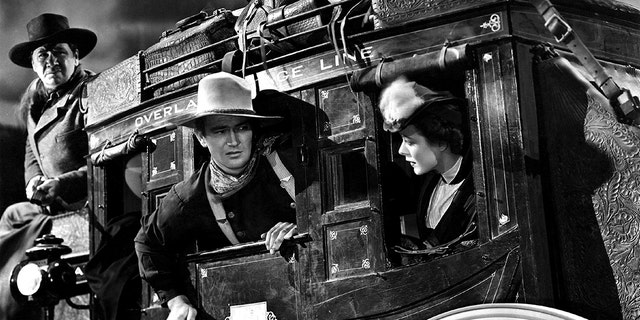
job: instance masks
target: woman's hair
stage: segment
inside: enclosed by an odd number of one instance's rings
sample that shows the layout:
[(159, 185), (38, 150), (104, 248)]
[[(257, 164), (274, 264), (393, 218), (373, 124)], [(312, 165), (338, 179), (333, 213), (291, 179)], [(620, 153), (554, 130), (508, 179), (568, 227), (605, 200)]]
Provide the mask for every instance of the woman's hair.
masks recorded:
[[(467, 145), (468, 134), (466, 130), (460, 126), (444, 119), (436, 114), (428, 110), (424, 110), (414, 117), (408, 125), (414, 125), (419, 132), (428, 140), (433, 143), (442, 143), (447, 145), (452, 153), (460, 155), (464, 155)], [(461, 113), (461, 107), (455, 104), (447, 103), (443, 103), (436, 106), (430, 106), (429, 109), (434, 108), (446, 108), (453, 112)]]

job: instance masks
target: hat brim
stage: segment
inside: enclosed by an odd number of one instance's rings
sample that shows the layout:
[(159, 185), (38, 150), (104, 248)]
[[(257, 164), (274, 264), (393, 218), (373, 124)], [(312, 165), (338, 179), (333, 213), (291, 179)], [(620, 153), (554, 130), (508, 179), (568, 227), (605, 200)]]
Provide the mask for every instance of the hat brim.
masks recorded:
[(465, 100), (460, 98), (452, 97), (441, 97), (443, 98), (434, 99), (428, 103), (423, 105), (404, 121), (401, 126), (399, 126), (397, 130), (393, 132), (398, 132), (403, 130), (409, 125), (418, 117), (425, 113), (429, 108), (434, 106), (446, 104), (448, 103), (461, 106), (465, 104)]
[(87, 29), (75, 28), (69, 28), (46, 37), (31, 41), (20, 43), (11, 48), (9, 55), (11, 61), (20, 66), (27, 68), (31, 68), (31, 54), (33, 50), (47, 43), (72, 43), (77, 46), (79, 53), (79, 59), (81, 59), (93, 50), (97, 42), (97, 37), (95, 33)]
[(284, 118), (277, 116), (264, 116), (252, 113), (230, 112), (208, 112), (210, 113), (192, 114), (186, 114), (169, 121), (176, 126), (183, 126), (191, 128), (195, 128), (196, 124), (196, 120), (204, 117), (215, 116), (232, 116), (248, 118), (257, 120), (261, 127), (268, 127), (280, 123)]

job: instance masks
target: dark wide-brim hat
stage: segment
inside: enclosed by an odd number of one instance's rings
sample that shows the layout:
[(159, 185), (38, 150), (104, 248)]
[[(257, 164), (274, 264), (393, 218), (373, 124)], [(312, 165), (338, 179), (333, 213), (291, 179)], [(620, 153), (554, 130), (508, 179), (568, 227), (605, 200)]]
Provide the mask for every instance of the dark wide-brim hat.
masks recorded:
[(465, 105), (465, 100), (457, 97), (446, 91), (436, 91), (408, 80), (401, 76), (382, 91), (379, 106), (384, 121), (383, 126), (384, 130), (392, 132), (397, 132), (401, 131), (420, 115), (428, 113), (441, 119), (452, 123), (457, 126), (460, 126), (462, 122), (462, 113), (446, 108), (438, 107), (444, 104)]
[(273, 125), (281, 121), (283, 117), (275, 116), (260, 115), (255, 112), (253, 107), (251, 95), (251, 88), (246, 80), (234, 75), (224, 72), (219, 72), (207, 76), (200, 80), (198, 85), (197, 104), (195, 113), (187, 113), (170, 121), (175, 125), (190, 127), (195, 128), (197, 119), (210, 116), (233, 116), (249, 118), (258, 121), (261, 127), (265, 127)]
[(80, 28), (70, 28), (67, 18), (61, 15), (49, 13), (45, 13), (38, 16), (28, 22), (27, 29), (29, 41), (17, 44), (10, 50), (9, 55), (12, 62), (22, 67), (31, 68), (31, 55), (33, 50), (45, 44), (54, 43), (71, 43), (76, 45), (79, 52), (80, 59), (87, 55), (95, 46), (97, 42), (97, 37), (95, 33), (89, 30)]

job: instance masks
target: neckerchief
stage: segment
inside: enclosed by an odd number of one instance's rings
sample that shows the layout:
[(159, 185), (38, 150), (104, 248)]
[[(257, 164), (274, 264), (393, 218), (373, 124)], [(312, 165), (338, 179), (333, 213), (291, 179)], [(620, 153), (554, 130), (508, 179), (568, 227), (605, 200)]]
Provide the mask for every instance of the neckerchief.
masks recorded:
[(221, 198), (224, 199), (234, 194), (245, 186), (255, 175), (260, 156), (271, 151), (272, 146), (279, 136), (273, 136), (264, 139), (260, 139), (252, 151), (252, 154), (250, 159), (243, 171), (239, 176), (234, 176), (226, 173), (217, 165), (213, 159), (209, 161), (209, 166), (211, 174), (211, 185), (216, 194)]

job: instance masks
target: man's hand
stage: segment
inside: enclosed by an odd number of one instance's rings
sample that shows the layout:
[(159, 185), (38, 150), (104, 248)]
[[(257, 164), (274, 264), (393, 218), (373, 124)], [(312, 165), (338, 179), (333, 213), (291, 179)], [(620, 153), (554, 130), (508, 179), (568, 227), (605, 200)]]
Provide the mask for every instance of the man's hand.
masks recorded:
[(40, 185), (36, 187), (36, 192), (41, 192), (45, 195), (42, 201), (42, 205), (49, 205), (56, 199), (60, 192), (60, 180), (56, 178), (52, 178), (50, 179), (45, 179)]
[(186, 296), (180, 295), (175, 297), (168, 301), (167, 305), (171, 311), (166, 320), (196, 320), (197, 311), (191, 304)]
[(37, 186), (44, 180), (44, 176), (35, 176), (27, 183), (26, 190), (26, 195), (27, 199), (31, 199), (36, 190)]
[(290, 239), (293, 235), (297, 234), (297, 227), (295, 224), (287, 222), (279, 222), (266, 233), (261, 236), (265, 241), (266, 248), (270, 251), (271, 254), (275, 254), (279, 249), (284, 239)]

